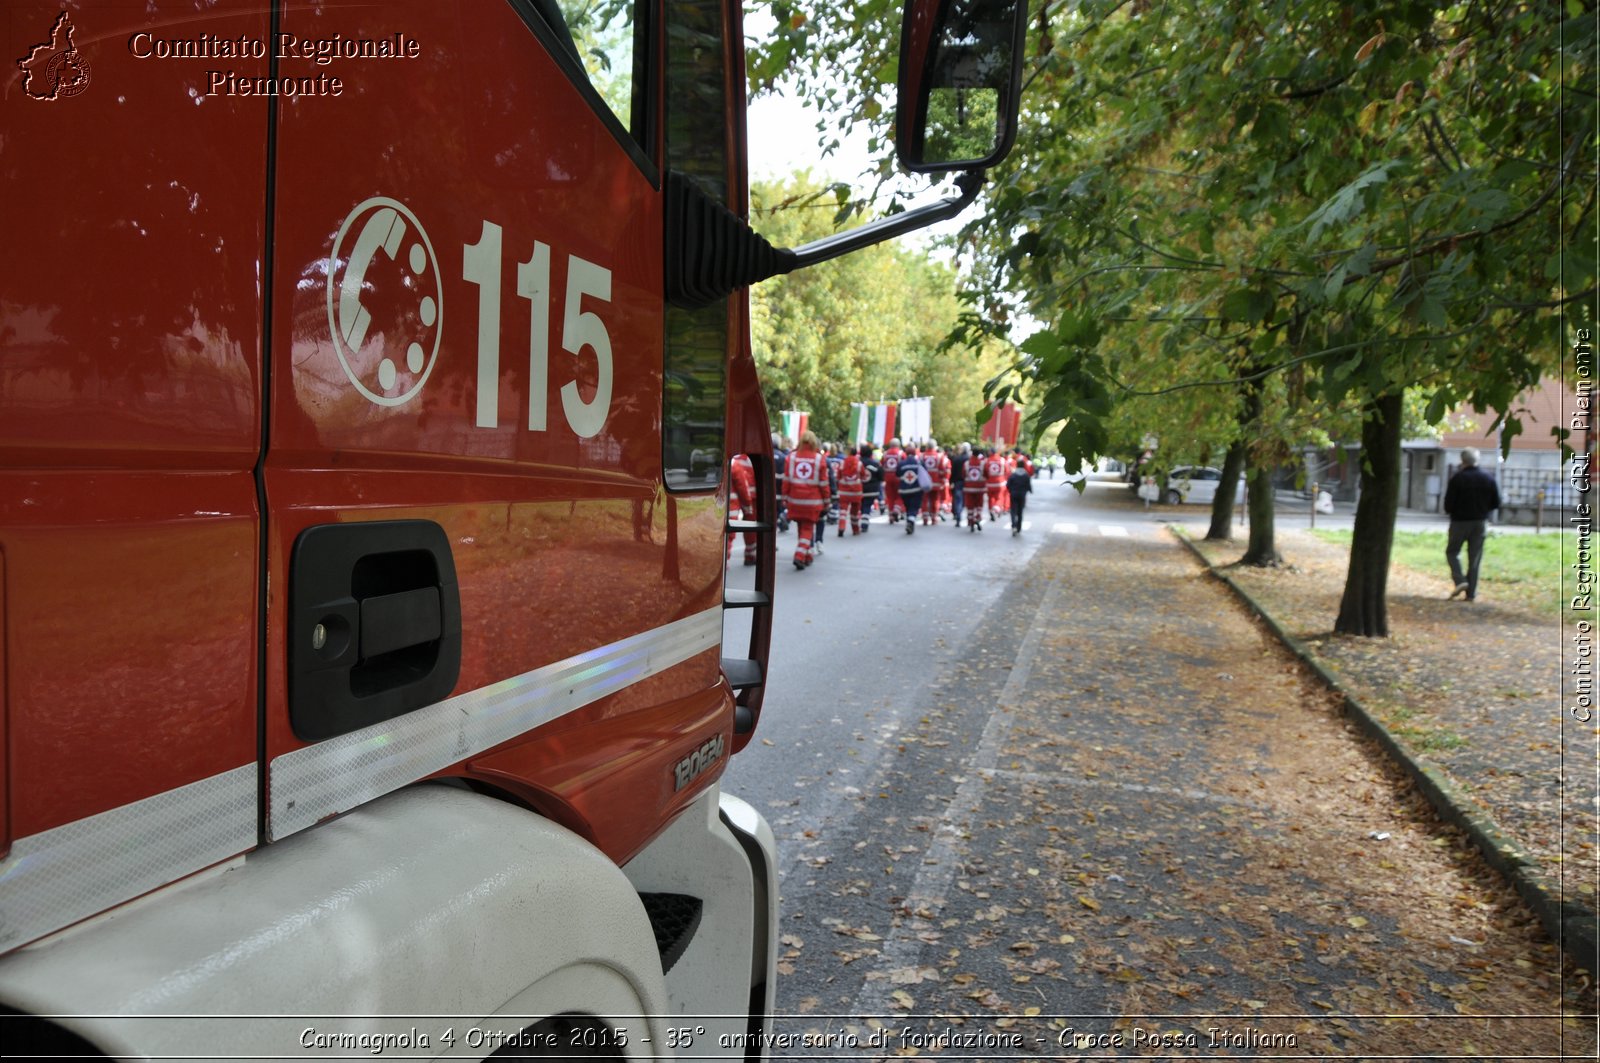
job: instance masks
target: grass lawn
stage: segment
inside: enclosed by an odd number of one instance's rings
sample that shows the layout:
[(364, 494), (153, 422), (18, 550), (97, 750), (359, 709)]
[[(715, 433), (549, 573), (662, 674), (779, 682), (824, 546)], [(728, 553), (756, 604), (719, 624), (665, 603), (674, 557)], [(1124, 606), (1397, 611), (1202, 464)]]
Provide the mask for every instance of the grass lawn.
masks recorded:
[[(1539, 534), (1502, 534), (1491, 529), (1486, 537), (1480, 576), (1480, 597), (1519, 605), (1544, 615), (1558, 615), (1565, 606), (1561, 582), (1563, 570), (1575, 560), (1576, 534), (1550, 531)], [(1449, 571), (1444, 555), (1448, 535), (1442, 531), (1410, 532), (1396, 531), (1391, 563), (1448, 581)], [(1318, 530), (1313, 533), (1326, 541), (1348, 547), (1352, 533), (1347, 530)], [(1460, 563), (1466, 565), (1466, 551), (1463, 547)]]

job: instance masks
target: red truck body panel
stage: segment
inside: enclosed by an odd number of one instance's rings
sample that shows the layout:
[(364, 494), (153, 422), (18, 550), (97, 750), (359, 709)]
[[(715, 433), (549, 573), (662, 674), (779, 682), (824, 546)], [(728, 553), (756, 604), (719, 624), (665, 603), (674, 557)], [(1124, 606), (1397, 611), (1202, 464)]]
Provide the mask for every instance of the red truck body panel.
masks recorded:
[[(89, 80), (79, 91), (42, 98), (52, 81), (15, 69), (0, 100), (0, 195), (10, 249), (0, 301), (0, 616), (4, 641), (4, 845), (98, 824), (102, 848), (138, 844), (115, 817), (228, 778), (227, 826), (225, 842), (152, 868), (139, 893), (426, 776), (458, 776), (498, 789), (581, 833), (619, 863), (637, 851), (722, 772), (723, 756), (684, 785), (673, 767), (717, 737), (733, 741), (733, 696), (718, 667), (726, 485), (673, 494), (663, 481), (663, 205), (659, 143), (632, 144), (530, 16), (504, 0), (417, 2), (380, 6), (287, 5), (277, 14), (245, 4), (143, 14), (124, 5), (84, 4), (63, 17), (54, 2), (7, 5), (7, 55), (70, 49)], [(429, 521), (444, 529), (460, 586), (461, 671), (446, 706), (489, 703), (530, 682), (579, 684), (590, 656), (606, 653), (607, 693), (551, 712), (534, 730), (461, 746), (457, 757), (339, 791), (351, 757), (326, 761), (290, 725), (287, 639), (292, 549), (305, 528), (380, 520)], [(274, 42), (275, 37), (414, 40), (413, 55), (322, 64), (307, 57), (192, 59), (148, 55), (151, 41), (210, 35)], [(208, 95), (213, 66), (246, 78), (343, 76), (342, 95)], [(415, 737), (377, 725), (367, 748)], [(743, 306), (730, 310), (730, 337), (744, 336)], [(69, 923), (109, 905), (77, 901)], [(548, 379), (534, 380), (541, 331)]]
[[(191, 72), (181, 64), (141, 62), (126, 47), (134, 26), (125, 6), (80, 13), (71, 40), (93, 71), (87, 91), (53, 99), (45, 70), (61, 10), (54, 2), (6, 5), (7, 60), (37, 56), (37, 64), (12, 63), (0, 106), (0, 200), (8, 251), (0, 300), (0, 547), (5, 556), (6, 843), (256, 763), (257, 504), (251, 471), (260, 450), (262, 295), (259, 253), (265, 238), (266, 100), (193, 97)], [(218, 33), (265, 35), (267, 13), (242, 6), (209, 19)], [(242, 835), (255, 834), (255, 809), (240, 809)]]
[[(266, 760), (298, 748), (284, 705), (285, 589), (289, 549), (304, 527), (321, 523), (403, 518), (432, 520), (446, 529), (459, 575), (464, 641), (458, 692), (474, 691), (717, 606), (721, 596), (723, 507), (715, 493), (673, 500), (662, 490), (663, 207), (654, 168), (642, 148), (629, 152), (523, 21), (503, 0), (454, 5), (416, 3), (380, 8), (290, 9), (281, 30), (304, 39), (406, 37), (428, 42), (418, 59), (367, 63), (355, 97), (280, 102), (275, 203), (272, 422), (265, 476), (270, 515)], [(449, 770), (506, 786), (618, 857), (626, 857), (663, 824), (676, 796), (669, 763), (732, 722), (714, 650), (549, 724), (543, 731)], [(351, 385), (330, 320), (328, 265), (333, 243), (352, 209), (377, 196), (406, 206), (413, 216), (398, 259), (375, 255), (362, 297), (374, 325), (361, 351), (344, 352), (355, 376), (379, 397), (407, 396), (397, 405), (381, 405)], [(583, 299), (610, 337), (611, 395), (603, 429), (584, 438), (570, 425), (561, 390), (574, 382), (583, 401), (597, 398), (596, 354), (562, 349), (568, 263), (575, 258), (609, 272), (609, 299)], [(499, 229), (497, 402), (485, 418), (478, 350), (484, 285), (466, 280), (468, 251), (483, 240), (486, 221)], [(549, 288), (540, 307), (514, 290), (519, 264), (530, 261), (540, 244), (549, 256)], [(531, 401), (530, 335), (549, 336), (545, 394)], [(428, 349), (422, 374), (398, 368), (414, 343)], [(397, 367), (394, 387), (383, 390), (376, 370), (386, 359)], [(417, 307), (422, 298), (435, 299), (431, 326)]]

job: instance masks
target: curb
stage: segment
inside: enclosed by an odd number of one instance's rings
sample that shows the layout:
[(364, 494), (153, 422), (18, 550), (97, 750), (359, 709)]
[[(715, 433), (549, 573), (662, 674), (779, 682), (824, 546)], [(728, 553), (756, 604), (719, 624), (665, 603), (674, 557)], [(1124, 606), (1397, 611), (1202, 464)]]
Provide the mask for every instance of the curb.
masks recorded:
[(1308, 667), (1324, 685), (1342, 697), (1345, 711), (1417, 785), (1442, 819), (1464, 830), (1491, 866), (1501, 874), (1538, 916), (1548, 935), (1578, 966), (1592, 973), (1600, 968), (1600, 918), (1580, 905), (1555, 898), (1543, 882), (1539, 865), (1518, 849), (1488, 815), (1474, 807), (1458, 786), (1440, 770), (1420, 762), (1392, 732), (1356, 699), (1310, 650), (1293, 637), (1239, 584), (1211, 563), (1189, 536), (1169, 525), (1171, 532), (1215, 578), (1226, 586), (1298, 660)]

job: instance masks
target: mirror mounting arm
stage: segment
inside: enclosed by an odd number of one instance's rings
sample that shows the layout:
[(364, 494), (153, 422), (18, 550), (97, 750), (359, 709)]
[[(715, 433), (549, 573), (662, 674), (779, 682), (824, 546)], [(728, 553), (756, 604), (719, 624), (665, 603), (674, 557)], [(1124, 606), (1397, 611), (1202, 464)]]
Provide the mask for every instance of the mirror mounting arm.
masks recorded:
[(781, 272), (787, 273), (826, 261), (957, 216), (975, 199), (984, 179), (984, 170), (973, 170), (962, 174), (955, 180), (960, 194), (933, 204), (876, 220), (856, 229), (808, 243), (792, 251), (793, 258)]
[(806, 244), (795, 250), (774, 248), (751, 229), (746, 221), (706, 194), (695, 180), (670, 170), (666, 178), (666, 255), (663, 292), (670, 303), (685, 308), (702, 308), (742, 287), (829, 260), (956, 216), (975, 199), (986, 175), (976, 168), (955, 179), (960, 194), (930, 205), (880, 219), (849, 231)]

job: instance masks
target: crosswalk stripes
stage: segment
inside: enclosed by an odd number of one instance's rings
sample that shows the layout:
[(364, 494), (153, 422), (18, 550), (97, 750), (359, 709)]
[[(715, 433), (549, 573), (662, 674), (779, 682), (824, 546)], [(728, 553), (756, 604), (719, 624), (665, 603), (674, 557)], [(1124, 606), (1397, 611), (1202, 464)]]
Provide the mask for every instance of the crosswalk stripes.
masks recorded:
[[(1098, 524), (1093, 527), (1101, 537), (1114, 538), (1125, 538), (1130, 536), (1129, 528), (1122, 525)], [(1051, 528), (1051, 532), (1055, 534), (1076, 535), (1081, 533), (1090, 534), (1084, 531), (1078, 523), (1070, 522), (1055, 522)]]

